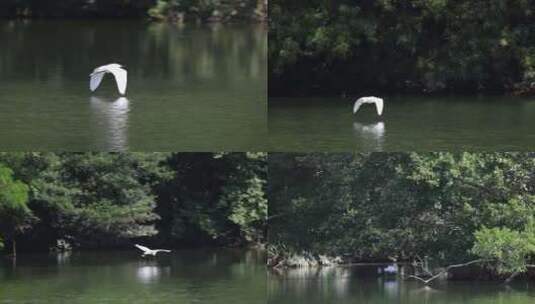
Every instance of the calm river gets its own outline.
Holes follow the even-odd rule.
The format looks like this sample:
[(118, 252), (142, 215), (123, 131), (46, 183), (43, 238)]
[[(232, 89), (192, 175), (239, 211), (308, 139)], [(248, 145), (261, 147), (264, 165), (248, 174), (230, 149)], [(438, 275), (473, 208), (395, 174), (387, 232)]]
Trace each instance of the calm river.
[(383, 115), (378, 118), (374, 104), (364, 104), (356, 115), (352, 114), (353, 101), (348, 98), (343, 100), (339, 98), (270, 99), (268, 125), (270, 137), (270, 151), (439, 151), (535, 151), (535, 98), (495, 97), (384, 97), (385, 102)]
[[(0, 21), (0, 150), (38, 150), (85, 151), (90, 150), (183, 151), (258, 150), (264, 145), (267, 129), (267, 75), (267, 32), (265, 26), (249, 25), (178, 26), (165, 23), (153, 23), (141, 21), (44, 21)], [(107, 75), (96, 93), (89, 92), (89, 75), (95, 67), (113, 62), (123, 63), (128, 71), (128, 87), (125, 99), (119, 97), (112, 75)]]
[(344, 304), (355, 303), (378, 304), (392, 303), (403, 304), (526, 304), (535, 303), (535, 287), (532, 282), (517, 282), (508, 286), (504, 286), (498, 282), (472, 282), (452, 281), (436, 284), (431, 287), (424, 287), (420, 282), (402, 280), (394, 276), (386, 276), (378, 273), (378, 266), (358, 266), (354, 267), (336, 267), (319, 269), (297, 269), (279, 273), (270, 273), (268, 281), (268, 304), (316, 304), (331, 303)]
[(211, 303), (262, 304), (266, 303), (266, 275), (264, 254), (256, 251), (226, 250), (201, 250), (181, 251), (149, 258), (141, 258), (137, 249), (131, 251), (91, 253), (74, 253), (70, 255), (19, 255), (15, 265), (9, 260), (0, 260), (0, 303), (20, 304), (25, 303), (67, 304), (114, 303), (134, 304), (155, 303)]

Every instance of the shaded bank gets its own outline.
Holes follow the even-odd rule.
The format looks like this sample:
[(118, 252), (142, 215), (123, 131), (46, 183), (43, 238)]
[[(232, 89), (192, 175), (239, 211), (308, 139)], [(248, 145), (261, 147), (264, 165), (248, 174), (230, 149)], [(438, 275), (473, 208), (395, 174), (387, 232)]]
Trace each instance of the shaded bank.
[(133, 18), (147, 16), (147, 11), (156, 4), (156, 0), (138, 0), (140, 1), (129, 0), (125, 1), (121, 0), (97, 0), (93, 1), (81, 0), (5, 0), (0, 2), (0, 17), (19, 18), (76, 18), (117, 17), (115, 18), (128, 17)]
[(166, 20), (182, 22), (186, 21), (205, 22), (264, 21), (267, 17), (267, 0), (234, 0), (212, 1), (194, 0), (188, 1), (166, 0), (142, 0), (138, 1), (130, 0), (96, 0), (92, 1), (84, 0), (63, 0), (55, 1), (29, 0), (25, 1), (15, 0), (8, 0), (0, 2), (0, 17), (9, 18), (144, 18), (151, 18), (155, 20)]
[(280, 265), (282, 260), (303, 260), (299, 256), (318, 261), (322, 255), (341, 258), (347, 262), (375, 261), (408, 262), (420, 270), (419, 277), (424, 280), (469, 266), (476, 266), (490, 271), (497, 278), (506, 279), (528, 274), (535, 265), (535, 210), (533, 202), (535, 171), (535, 155), (531, 153), (382, 153), (360, 154), (339, 153), (323, 154), (278, 154), (270, 154), (268, 195), (270, 206), (268, 218), (270, 265)]
[(271, 2), (269, 42), (269, 96), (354, 94), (358, 95), (409, 92), (415, 93), (446, 92), (468, 93), (481, 92), (502, 93), (512, 91), (525, 94), (532, 93), (535, 70), (534, 44), (535, 32), (531, 25), (535, 20), (531, 10), (535, 1), (417, 1), (357, 1), (341, 0), (294, 2), (277, 0)]

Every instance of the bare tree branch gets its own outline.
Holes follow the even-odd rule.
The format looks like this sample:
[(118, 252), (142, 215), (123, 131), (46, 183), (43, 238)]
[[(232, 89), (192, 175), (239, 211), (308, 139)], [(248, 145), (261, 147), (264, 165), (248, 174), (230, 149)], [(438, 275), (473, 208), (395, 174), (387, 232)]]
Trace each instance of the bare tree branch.
[[(422, 282), (426, 285), (430, 284), (432, 281), (444, 274), (448, 273), (451, 269), (463, 267), (478, 263), (484, 262), (489, 260), (482, 259), (479, 259), (475, 260), (460, 264), (456, 264), (447, 266), (446, 268), (435, 274), (430, 276), (429, 278), (425, 279), (419, 276), (413, 275), (408, 276), (407, 278), (412, 278), (418, 280)], [(430, 273), (430, 272), (424, 269), (425, 273)]]
[(508, 284), (516, 277), (520, 274), (519, 272), (515, 272), (511, 274), (504, 282), (504, 284)]

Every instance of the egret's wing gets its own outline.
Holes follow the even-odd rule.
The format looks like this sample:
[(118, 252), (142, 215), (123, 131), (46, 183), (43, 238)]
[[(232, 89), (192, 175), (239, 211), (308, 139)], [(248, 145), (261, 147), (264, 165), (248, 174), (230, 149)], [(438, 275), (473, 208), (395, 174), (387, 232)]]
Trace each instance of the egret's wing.
[(150, 249), (146, 247), (141, 245), (135, 244), (135, 248), (136, 247), (144, 252), (150, 251)]
[(113, 68), (109, 70), (114, 76), (117, 83), (118, 91), (119, 89), (120, 94), (124, 95), (126, 91), (127, 83), (127, 71), (121, 68)]
[(379, 116), (382, 115), (384, 105), (383, 100), (384, 99), (378, 98), (375, 103), (377, 112)]
[(91, 91), (95, 91), (97, 89), (101, 82), (103, 78), (105, 73), (101, 72), (102, 73), (94, 73), (90, 75), (90, 89)]
[(353, 109), (353, 112), (354, 114), (359, 110), (360, 106), (364, 103), (364, 99), (361, 98), (359, 99), (355, 102)]
[(158, 252), (171, 252), (171, 250), (161, 249), (158, 249), (154, 251)]

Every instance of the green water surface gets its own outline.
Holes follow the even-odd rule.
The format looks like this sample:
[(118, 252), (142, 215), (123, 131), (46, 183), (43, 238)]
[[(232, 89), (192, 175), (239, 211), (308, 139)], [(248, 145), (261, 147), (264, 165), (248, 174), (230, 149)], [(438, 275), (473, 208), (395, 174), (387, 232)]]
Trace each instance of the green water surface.
[[(265, 143), (266, 129), (267, 96), (267, 32), (265, 26), (246, 24), (241, 25), (181, 26), (165, 23), (153, 23), (139, 20), (127, 21), (90, 20), (84, 21), (41, 20), (37, 21), (0, 21), (0, 150), (79, 151), (95, 150), (178, 151), (238, 151), (257, 150)], [(128, 72), (128, 88), (124, 99), (119, 95), (113, 78), (108, 74), (95, 94), (89, 91), (89, 75), (95, 67), (113, 62), (124, 64)]]
[(282, 98), (269, 100), (268, 123), (270, 138), (270, 151), (407, 151), (535, 151), (535, 98), (481, 96), (463, 97), (459, 96), (441, 97), (420, 97), (403, 96), (399, 97), (384, 97), (384, 114), (379, 117), (373, 104), (364, 104), (355, 116), (352, 112), (353, 98)]
[(262, 304), (266, 303), (266, 280), (265, 261), (263, 253), (255, 251), (229, 250), (179, 250), (172, 253), (149, 258), (142, 258), (137, 250), (128, 251), (89, 253), (73, 253), (69, 255), (19, 255), (15, 263), (6, 259), (0, 262), (0, 303), (44, 303), (49, 304), (67, 303), (74, 304), (107, 303), (111, 304), (120, 303), (130, 304), (143, 303), (211, 303)]
[(354, 303), (377, 304), (393, 303), (402, 304), (526, 304), (535, 303), (535, 287), (531, 281), (521, 281), (508, 285), (504, 285), (499, 282), (457, 281), (437, 282), (430, 287), (426, 287), (420, 282), (402, 279), (397, 276), (380, 274), (377, 266), (358, 266), (354, 267), (337, 267), (318, 269), (296, 269), (279, 273), (270, 272), (268, 280), (268, 304), (317, 304), (330, 303), (345, 304)]

